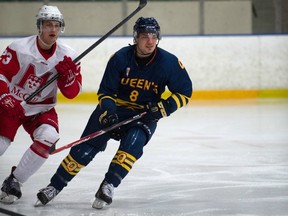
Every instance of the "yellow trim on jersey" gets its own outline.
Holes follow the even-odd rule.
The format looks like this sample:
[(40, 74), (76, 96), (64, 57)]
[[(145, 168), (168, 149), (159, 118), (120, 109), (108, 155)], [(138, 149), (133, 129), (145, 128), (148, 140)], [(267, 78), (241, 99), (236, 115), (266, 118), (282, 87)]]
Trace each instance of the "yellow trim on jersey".
[(174, 100), (177, 106), (177, 108), (178, 110), (181, 106), (181, 104), (178, 98), (175, 94), (172, 94), (171, 96)]
[(102, 94), (100, 94), (98, 95), (99, 103), (100, 105), (102, 102), (102, 100), (107, 99), (109, 99), (115, 102), (117, 101), (113, 98), (113, 97)]
[(112, 162), (113, 163), (117, 164), (121, 166), (129, 172), (131, 169), (133, 165), (137, 159), (135, 157), (128, 153), (120, 150), (118, 150), (113, 159)]
[(177, 109), (181, 108), (183, 106), (187, 105), (187, 104), (189, 101), (189, 97), (186, 96), (182, 94), (178, 93), (174, 94), (171, 95), (171, 96), (174, 100), (177, 106)]
[(117, 98), (116, 101), (116, 106), (123, 106), (128, 108), (132, 110), (139, 110), (144, 109), (144, 106), (143, 105), (139, 105), (139, 104), (127, 101), (120, 99)]
[(80, 164), (74, 160), (70, 154), (65, 158), (64, 158), (62, 162), (61, 161), (61, 166), (71, 175), (75, 176), (80, 170), (82, 168), (86, 166)]
[(183, 106), (187, 105), (190, 99), (190, 98), (184, 95), (180, 94), (179, 94), (183, 102)]

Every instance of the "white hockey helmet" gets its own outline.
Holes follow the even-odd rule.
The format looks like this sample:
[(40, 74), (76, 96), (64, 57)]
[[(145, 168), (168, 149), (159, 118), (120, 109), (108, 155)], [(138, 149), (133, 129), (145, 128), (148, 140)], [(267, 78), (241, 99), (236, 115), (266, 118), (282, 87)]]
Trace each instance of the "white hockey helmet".
[(39, 30), (41, 30), (42, 21), (45, 20), (52, 20), (57, 21), (60, 23), (61, 27), (61, 32), (63, 33), (65, 29), (65, 24), (63, 16), (57, 6), (51, 6), (43, 5), (39, 10), (37, 16), (36, 14), (37, 23), (36, 23), (38, 31)]

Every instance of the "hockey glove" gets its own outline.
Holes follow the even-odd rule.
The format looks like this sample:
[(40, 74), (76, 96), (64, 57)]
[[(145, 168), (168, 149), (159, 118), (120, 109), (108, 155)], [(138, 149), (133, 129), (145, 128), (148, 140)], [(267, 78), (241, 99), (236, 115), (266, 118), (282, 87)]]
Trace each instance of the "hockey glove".
[(115, 129), (111, 131), (110, 136), (111, 138), (117, 141), (119, 141), (123, 136), (125, 134), (123, 130), (122, 131), (120, 127), (116, 128)]
[(5, 111), (8, 116), (9, 117), (15, 120), (17, 119), (21, 119), (21, 118), (25, 117), (25, 112), (19, 101), (12, 96), (12, 95), (8, 93), (5, 93), (0, 96), (0, 108), (4, 111)]
[(80, 73), (80, 62), (77, 64), (74, 63), (70, 57), (64, 56), (64, 60), (59, 62), (55, 67), (55, 68), (60, 75), (59, 79), (63, 82), (65, 82), (65, 87), (67, 87), (73, 84), (74, 81), (76, 76)]
[(157, 121), (162, 118), (170, 115), (170, 113), (168, 107), (169, 105), (167, 101), (165, 100), (161, 100), (158, 102), (149, 102), (147, 105), (147, 115), (143, 118), (146, 119), (148, 121), (153, 122)]
[(105, 111), (100, 115), (99, 120), (100, 124), (104, 126), (104, 127), (108, 127), (115, 124), (119, 122), (118, 115), (114, 112)]

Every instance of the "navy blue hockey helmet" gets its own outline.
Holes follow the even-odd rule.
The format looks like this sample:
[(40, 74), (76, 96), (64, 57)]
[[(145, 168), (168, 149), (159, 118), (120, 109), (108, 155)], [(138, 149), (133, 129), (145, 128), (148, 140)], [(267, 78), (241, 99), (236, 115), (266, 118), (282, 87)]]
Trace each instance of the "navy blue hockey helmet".
[(160, 27), (158, 23), (154, 17), (145, 18), (141, 17), (136, 21), (136, 22), (133, 28), (133, 36), (135, 41), (137, 37), (140, 33), (155, 33), (157, 36), (159, 41), (161, 38), (160, 31)]

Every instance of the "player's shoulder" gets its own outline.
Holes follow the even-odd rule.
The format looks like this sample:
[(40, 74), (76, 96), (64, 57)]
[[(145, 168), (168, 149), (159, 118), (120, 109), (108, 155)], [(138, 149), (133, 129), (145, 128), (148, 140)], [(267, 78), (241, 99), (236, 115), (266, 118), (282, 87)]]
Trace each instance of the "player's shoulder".
[(27, 49), (29, 47), (33, 45), (31, 44), (35, 44), (36, 38), (38, 36), (34, 35), (32, 36), (26, 37), (17, 39), (12, 42), (9, 46), (12, 50), (22, 50), (22, 51)]
[(175, 57), (177, 56), (168, 51), (162, 48), (158, 47), (157, 46), (157, 51), (160, 56), (169, 61), (170, 60), (177, 59), (179, 58)]
[(169, 66), (167, 67), (172, 67), (170, 66), (177, 64), (178, 66), (178, 57), (170, 52), (166, 50), (162, 49), (164, 48), (157, 47), (157, 54), (158, 58), (162, 65), (163, 64)]
[(158, 55), (157, 53), (158, 63), (160, 63), (161, 67), (168, 69), (168, 71), (174, 71), (179, 69), (182, 70), (186, 70), (185, 67), (177, 56), (168, 51), (158, 47), (157, 49)]
[(126, 46), (119, 49), (115, 54), (119, 56), (127, 55), (129, 53), (133, 50), (133, 46), (129, 45), (130, 46)]
[(76, 51), (69, 45), (63, 42), (63, 40), (59, 39), (58, 39), (56, 43), (57, 43), (57, 51), (63, 53), (65, 53), (65, 55), (68, 55), (74, 58), (76, 54)]
[(130, 46), (126, 46), (121, 48), (112, 55), (111, 58), (112, 58), (117, 61), (121, 62), (123, 61), (127, 61), (128, 58), (130, 58), (128, 57), (132, 55), (133, 51), (133, 46), (129, 45)]

